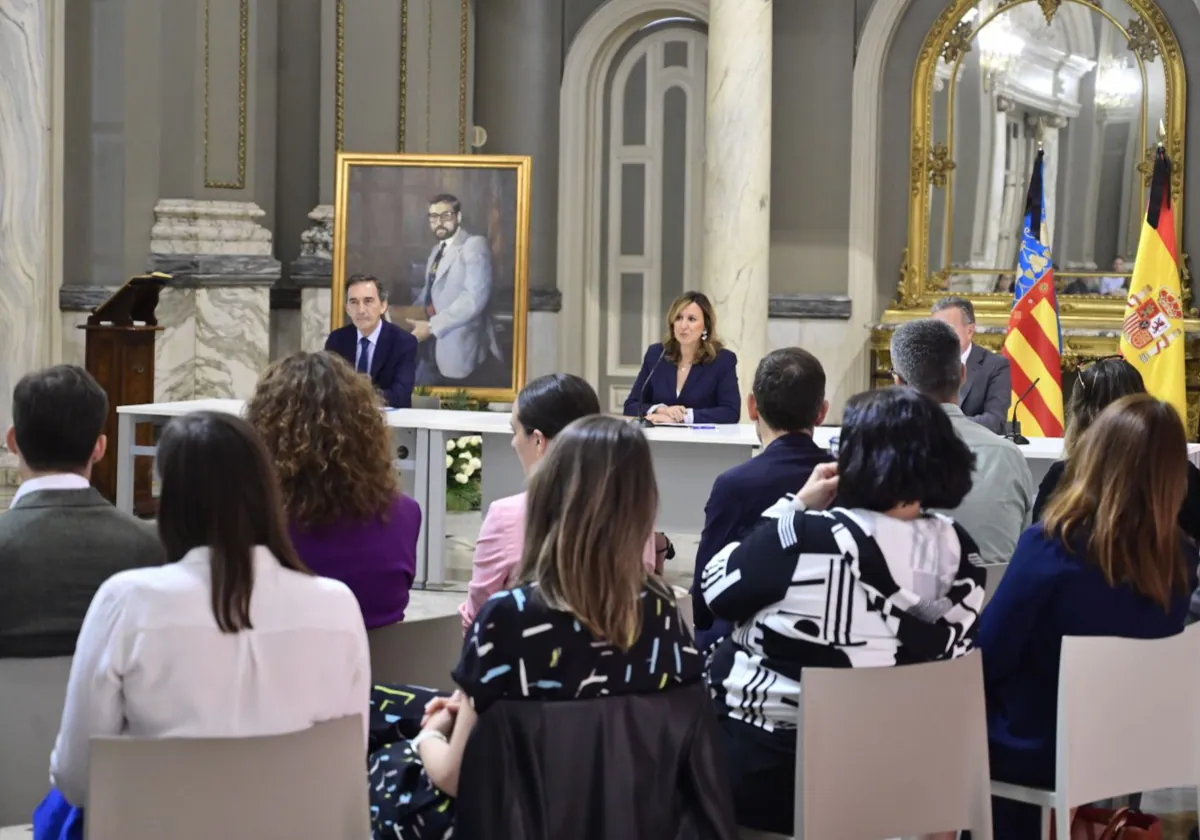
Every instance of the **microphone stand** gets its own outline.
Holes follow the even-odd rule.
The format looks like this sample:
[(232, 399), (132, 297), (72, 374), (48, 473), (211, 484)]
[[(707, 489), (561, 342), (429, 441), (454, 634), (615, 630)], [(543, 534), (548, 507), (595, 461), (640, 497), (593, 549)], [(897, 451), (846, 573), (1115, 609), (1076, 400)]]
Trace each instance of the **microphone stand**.
[(644, 428), (654, 427), (654, 423), (646, 417), (645, 394), (648, 387), (657, 368), (664, 358), (666, 349), (665, 345), (643, 382), (638, 395), (638, 410), (637, 417), (633, 422), (634, 425)]
[(1017, 418), (1017, 411), (1024, 400), (1034, 389), (1040, 380), (1040, 376), (1033, 381), (1029, 387), (1018, 399), (1014, 405), (1012, 411), (1011, 420), (1003, 437), (1018, 445), (1027, 445), (1031, 442), (1021, 433), (1021, 425)]

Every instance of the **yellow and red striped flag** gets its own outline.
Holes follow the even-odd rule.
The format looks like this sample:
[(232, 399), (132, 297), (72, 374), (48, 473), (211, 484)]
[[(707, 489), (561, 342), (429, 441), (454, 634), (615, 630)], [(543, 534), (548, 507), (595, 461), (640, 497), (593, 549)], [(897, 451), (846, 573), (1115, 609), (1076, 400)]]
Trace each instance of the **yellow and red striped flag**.
[(1171, 163), (1161, 145), (1157, 151), (1146, 217), (1142, 228), (1128, 297), (1120, 350), (1125, 359), (1140, 371), (1149, 393), (1173, 405), (1186, 424), (1184, 316), (1175, 223), (1170, 190)]
[(1061, 332), (1052, 261), (1046, 224), (1043, 185), (1043, 153), (1039, 151), (1035, 161), (1027, 198), (1024, 227), (1014, 294), (1015, 298), (1003, 350), (1010, 362), (1012, 378), (1011, 406), (1016, 407), (1016, 418), (1026, 435), (1041, 437), (1062, 437), (1064, 430), (1064, 417), (1061, 362)]

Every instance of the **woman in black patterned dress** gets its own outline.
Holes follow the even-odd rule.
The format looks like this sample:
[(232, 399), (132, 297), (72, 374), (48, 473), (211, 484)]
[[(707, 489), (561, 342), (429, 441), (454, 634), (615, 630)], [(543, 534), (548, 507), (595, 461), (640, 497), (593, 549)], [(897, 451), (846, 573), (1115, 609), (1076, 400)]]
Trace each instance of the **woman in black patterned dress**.
[(657, 691), (702, 680), (704, 663), (680, 617), (670, 590), (647, 575), (640, 559), (656, 518), (657, 492), (648, 444), (639, 430), (616, 418), (591, 416), (575, 421), (556, 437), (555, 443), (530, 480), (520, 586), (495, 594), (484, 606), (468, 632), (460, 662), (452, 673), (461, 690), (448, 698), (410, 687), (376, 686), (372, 701), (370, 776), (374, 837), (407, 840), (442, 840), (450, 835), (462, 755), (477, 716), (502, 697), (553, 701)]

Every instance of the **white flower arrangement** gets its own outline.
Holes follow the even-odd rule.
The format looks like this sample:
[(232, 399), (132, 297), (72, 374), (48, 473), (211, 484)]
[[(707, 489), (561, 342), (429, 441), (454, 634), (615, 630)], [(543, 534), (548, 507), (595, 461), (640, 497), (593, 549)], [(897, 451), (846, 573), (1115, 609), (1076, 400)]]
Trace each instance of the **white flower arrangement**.
[(466, 435), (450, 439), (446, 443), (447, 493), (448, 508), (454, 510), (467, 510), (478, 509), (481, 503), (482, 455), (482, 437), (478, 435)]

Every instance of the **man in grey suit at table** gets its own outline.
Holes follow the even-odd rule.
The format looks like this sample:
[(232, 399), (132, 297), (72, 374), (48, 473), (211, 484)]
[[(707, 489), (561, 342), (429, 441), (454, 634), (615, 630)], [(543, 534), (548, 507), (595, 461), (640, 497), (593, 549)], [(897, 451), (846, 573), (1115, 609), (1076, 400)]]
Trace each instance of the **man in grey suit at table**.
[(511, 387), (511, 376), (500, 363), (502, 355), (496, 339), (490, 312), (492, 285), (491, 254), (486, 237), (469, 234), (462, 226), (461, 202), (454, 195), (442, 194), (431, 199), (428, 214), (429, 227), (438, 241), (427, 260), (425, 283), (417, 304), (425, 306), (427, 320), (409, 320), (413, 334), (421, 344), (421, 360), (417, 374), (417, 384), (456, 387)]
[(21, 482), (8, 513), (0, 515), (0, 658), (40, 658), (72, 655), (82, 623), (97, 588), (112, 575), (128, 569), (162, 564), (165, 554), (154, 526), (115, 509), (89, 482), (92, 466), (104, 456), (107, 444), (103, 431), (108, 415), (108, 398), (93, 376), (75, 365), (60, 365), (24, 376), (13, 392), (13, 427), (8, 431), (7, 445), (18, 457)]
[(966, 380), (959, 392), (959, 406), (966, 417), (998, 434), (1002, 434), (1008, 417), (1012, 399), (1011, 370), (1009, 361), (1006, 357), (991, 352), (973, 343), (976, 328), (974, 307), (970, 301), (961, 297), (947, 297), (936, 303), (932, 311), (933, 317), (953, 327), (960, 341), (962, 363), (966, 369)]

